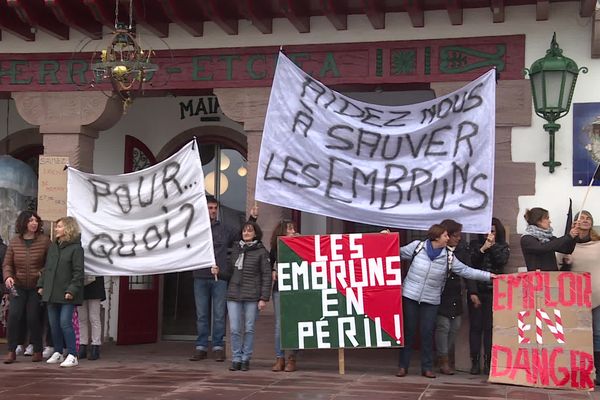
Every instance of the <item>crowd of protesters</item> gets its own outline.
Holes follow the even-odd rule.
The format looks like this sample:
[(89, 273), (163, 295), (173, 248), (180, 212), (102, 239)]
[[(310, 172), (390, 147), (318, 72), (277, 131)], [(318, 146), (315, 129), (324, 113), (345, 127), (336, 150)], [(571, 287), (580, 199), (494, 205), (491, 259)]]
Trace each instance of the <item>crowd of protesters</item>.
[[(8, 352), (4, 364), (13, 363), (20, 352), (31, 356), (31, 361), (75, 367), (81, 359), (97, 360), (100, 356), (101, 336), (100, 302), (106, 300), (103, 277), (92, 277), (85, 274), (84, 257), (79, 226), (73, 217), (64, 217), (55, 222), (53, 240), (43, 233), (41, 218), (35, 212), (22, 211), (16, 220), (16, 234), (6, 246), (0, 238), (0, 257), (3, 274), (3, 300), (10, 299), (7, 323)], [(436, 347), (438, 369), (442, 374), (453, 375), (455, 338), (463, 320), (463, 294), (466, 289), (471, 365), (470, 374), (490, 373), (492, 338), (493, 279), (504, 273), (510, 254), (506, 231), (501, 221), (493, 217), (490, 233), (472, 236), (470, 243), (463, 239), (462, 226), (458, 221), (447, 219), (430, 227), (424, 241), (416, 240), (401, 247), (401, 259), (409, 262), (408, 272), (403, 282), (402, 302), (405, 346), (400, 349), (398, 377), (407, 376), (414, 343), (419, 330), (421, 349), (421, 375), (434, 379), (434, 342)], [(212, 339), (212, 352), (216, 361), (225, 361), (224, 340), (227, 316), (231, 332), (231, 371), (249, 371), (254, 347), (254, 328), (258, 316), (272, 297), (275, 314), (275, 361), (271, 371), (295, 372), (298, 350), (289, 350), (287, 361), (281, 346), (281, 313), (277, 277), (277, 242), (279, 237), (299, 235), (296, 223), (284, 219), (275, 227), (267, 250), (263, 243), (262, 230), (258, 224), (258, 207), (252, 208), (249, 220), (238, 230), (219, 221), (219, 203), (213, 196), (207, 196), (216, 264), (209, 269), (194, 271), (194, 291), (198, 337), (190, 360), (197, 361), (209, 358), (209, 334)], [(561, 269), (591, 273), (593, 284), (600, 283), (600, 275), (595, 269), (600, 255), (600, 236), (593, 228), (593, 216), (587, 211), (579, 212), (565, 236), (555, 237), (547, 209), (536, 207), (525, 212), (527, 228), (520, 242), (527, 270), (557, 271)], [(594, 363), (600, 366), (600, 294), (593, 292), (593, 325)]]

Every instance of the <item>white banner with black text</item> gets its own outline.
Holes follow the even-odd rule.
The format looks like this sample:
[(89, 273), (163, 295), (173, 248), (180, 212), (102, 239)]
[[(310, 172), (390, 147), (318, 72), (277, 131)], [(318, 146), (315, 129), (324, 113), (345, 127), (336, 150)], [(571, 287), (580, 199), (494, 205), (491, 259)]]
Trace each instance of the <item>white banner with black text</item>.
[(68, 214), (76, 218), (82, 230), (82, 244), (84, 248), (86, 275), (122, 276), (145, 275), (167, 273), (207, 268), (214, 264), (214, 258), (211, 229), (204, 188), (204, 181), (200, 158), (196, 142), (192, 141), (171, 157), (149, 168), (131, 173), (111, 176), (85, 173), (72, 168), (68, 168), (68, 193), (67, 200)]
[(286, 57), (280, 53), (272, 87), (262, 140), (257, 174), (256, 199), (267, 203), (331, 217), (373, 225), (422, 230), (447, 218), (452, 218), (462, 223), (464, 232), (485, 233), (490, 231), (493, 199), (495, 136), (495, 71), (491, 70), (459, 90), (423, 103), (401, 106), (385, 106), (358, 101), (330, 89), (305, 73)]

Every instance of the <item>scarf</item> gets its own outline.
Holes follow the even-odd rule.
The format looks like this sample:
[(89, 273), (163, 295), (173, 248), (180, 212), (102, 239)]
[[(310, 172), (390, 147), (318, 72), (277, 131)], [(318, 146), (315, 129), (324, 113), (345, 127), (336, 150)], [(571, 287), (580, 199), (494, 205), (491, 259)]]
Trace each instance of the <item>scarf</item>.
[(243, 269), (243, 265), (245, 254), (246, 251), (250, 248), (255, 246), (258, 242), (257, 240), (248, 243), (242, 240), (240, 240), (239, 245), (241, 250), (236, 260), (234, 265), (238, 270), (242, 270)]
[(443, 248), (434, 249), (432, 245), (430, 240), (426, 240), (426, 250), (427, 254), (432, 261), (440, 255), (443, 249)]
[(553, 236), (553, 228), (551, 227), (547, 229), (543, 229), (539, 227), (536, 225), (528, 225), (526, 229), (527, 234), (531, 235), (537, 239), (542, 243), (546, 243), (550, 241)]

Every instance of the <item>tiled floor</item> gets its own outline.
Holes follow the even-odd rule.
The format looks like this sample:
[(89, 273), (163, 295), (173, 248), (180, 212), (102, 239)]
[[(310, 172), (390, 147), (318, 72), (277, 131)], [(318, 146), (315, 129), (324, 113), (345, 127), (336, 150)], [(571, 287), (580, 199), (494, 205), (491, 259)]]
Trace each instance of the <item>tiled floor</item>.
[(339, 375), (337, 371), (337, 352), (323, 353), (304, 352), (299, 359), (300, 370), (294, 373), (274, 373), (270, 371), (271, 360), (254, 360), (248, 372), (231, 372), (227, 370), (228, 364), (208, 360), (193, 362), (187, 360), (191, 346), (186, 343), (163, 342), (155, 345), (125, 346), (103, 345), (101, 361), (82, 360), (78, 368), (64, 369), (43, 363), (32, 364), (27, 357), (18, 357), (18, 362), (10, 365), (0, 364), (0, 399), (123, 399), (127, 400), (154, 399), (283, 400), (319, 400), (331, 399), (340, 400), (467, 399), (471, 400), (486, 399), (560, 400), (567, 399), (600, 399), (600, 393), (536, 389), (487, 383), (482, 376), (472, 376), (464, 373), (430, 379), (415, 375), (399, 378), (395, 378), (394, 355), (390, 354), (391, 362), (371, 359), (368, 353), (346, 352), (347, 374)]

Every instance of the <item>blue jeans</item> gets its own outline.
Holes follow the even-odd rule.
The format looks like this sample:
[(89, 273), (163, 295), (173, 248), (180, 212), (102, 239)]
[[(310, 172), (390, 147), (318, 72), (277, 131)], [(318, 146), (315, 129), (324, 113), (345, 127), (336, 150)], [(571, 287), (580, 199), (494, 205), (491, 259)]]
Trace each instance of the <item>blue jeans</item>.
[(419, 303), (413, 300), (403, 297), (403, 313), (404, 335), (404, 347), (400, 349), (399, 360), (399, 367), (408, 369), (413, 345), (417, 328), (419, 326), (421, 337), (421, 371), (433, 371), (433, 334), (435, 326), (438, 309), (438, 305), (434, 305), (423, 302)]
[(196, 350), (208, 351), (208, 338), (211, 333), (211, 322), (208, 317), (211, 315), (211, 303), (212, 305), (212, 350), (223, 350), (224, 346), (226, 306), (227, 281), (210, 279), (194, 278), (194, 292), (196, 311), (196, 323), (198, 335), (196, 341)]
[(256, 320), (258, 313), (258, 301), (227, 301), (227, 307), (229, 319), (231, 336), (232, 358), (232, 362), (250, 361), (253, 351), (254, 329)]
[[(53, 342), (55, 346), (60, 343), (65, 343), (67, 348), (68, 353), (76, 357), (78, 355), (76, 347), (76, 338), (72, 320), (73, 320), (74, 304), (48, 303), (48, 314)], [(63, 353), (61, 348), (55, 347), (55, 352)]]
[(593, 346), (594, 352), (599, 352), (600, 350), (600, 306), (599, 306), (592, 309), (593, 335)]

